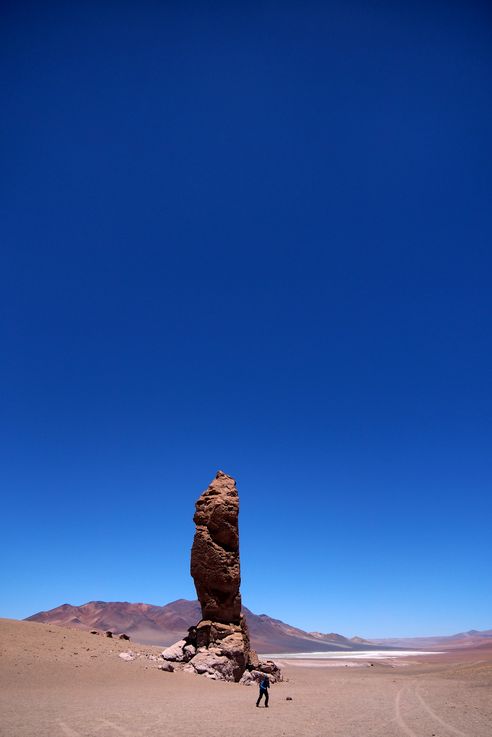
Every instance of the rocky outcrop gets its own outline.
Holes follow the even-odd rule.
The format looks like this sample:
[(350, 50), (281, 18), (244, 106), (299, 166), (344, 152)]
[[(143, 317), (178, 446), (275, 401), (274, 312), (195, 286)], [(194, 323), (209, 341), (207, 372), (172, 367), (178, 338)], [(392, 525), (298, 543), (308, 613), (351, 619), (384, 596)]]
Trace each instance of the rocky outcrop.
[(196, 502), (196, 509), (194, 517), (196, 528), (191, 554), (191, 571), (202, 610), (202, 619), (219, 622), (239, 624), (241, 614), (239, 543), (238, 518), (239, 508), (239, 498), (235, 482), (233, 478), (219, 471), (213, 481)]
[(234, 479), (220, 470), (213, 481), (196, 502), (194, 520), (196, 528), (191, 555), (191, 570), (202, 611), (202, 618), (195, 627), (190, 628), (186, 637), (163, 651), (162, 657), (166, 663), (172, 662), (174, 668), (205, 676), (211, 679), (240, 682), (246, 684), (255, 682), (256, 676), (247, 677), (247, 673), (268, 673), (271, 683), (281, 679), (281, 671), (270, 661), (262, 663), (251, 648), (247, 623), (241, 611), (238, 515), (239, 511), (239, 497)]
[[(271, 684), (282, 680), (281, 670), (271, 661), (261, 662), (254, 652), (247, 649), (241, 628), (234, 625), (223, 625), (218, 639), (210, 640), (208, 645), (197, 647), (182, 640), (162, 652), (161, 656), (166, 667), (161, 669), (168, 670), (167, 665), (172, 666), (174, 670), (179, 670), (200, 675), (204, 675), (213, 680), (222, 680), (239, 682), (244, 685), (250, 685), (257, 682), (264, 673), (268, 673)], [(198, 626), (197, 631), (212, 628), (209, 622), (205, 622), (203, 628)]]

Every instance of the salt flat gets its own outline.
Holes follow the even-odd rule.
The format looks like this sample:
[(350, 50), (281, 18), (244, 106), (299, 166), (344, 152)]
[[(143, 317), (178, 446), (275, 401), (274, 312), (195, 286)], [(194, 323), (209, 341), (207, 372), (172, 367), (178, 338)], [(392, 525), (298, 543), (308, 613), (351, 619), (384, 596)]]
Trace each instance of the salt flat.
[[(0, 619), (0, 700), (2, 737), (160, 737), (164, 735), (212, 737), (254, 737), (261, 735), (271, 737), (433, 737), (489, 737), (492, 733), (492, 649), (480, 649), (429, 656), (415, 654), (392, 661), (351, 661), (357, 667), (315, 667), (320, 661), (297, 661), (298, 666), (285, 665), (286, 681), (271, 687), (270, 709), (255, 708), (256, 689), (223, 682), (215, 682), (186, 673), (165, 673), (157, 670), (154, 658), (160, 650), (54, 626)], [(118, 654), (130, 650), (139, 657), (126, 663)]]
[(341, 651), (331, 652), (323, 651), (315, 652), (283, 653), (265, 654), (260, 656), (261, 658), (287, 661), (298, 660), (347, 660), (351, 661), (356, 660), (389, 660), (397, 658), (416, 656), (426, 656), (441, 655), (445, 652), (429, 651), (407, 650), (373, 650), (369, 651)]

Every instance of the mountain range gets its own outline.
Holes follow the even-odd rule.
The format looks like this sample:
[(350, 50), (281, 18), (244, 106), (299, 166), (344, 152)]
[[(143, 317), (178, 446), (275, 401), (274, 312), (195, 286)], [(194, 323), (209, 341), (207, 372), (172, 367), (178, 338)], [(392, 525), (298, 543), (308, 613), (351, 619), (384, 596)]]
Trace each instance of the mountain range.
[[(183, 637), (189, 627), (197, 623), (201, 617), (200, 603), (195, 600), (180, 599), (163, 606), (139, 603), (92, 601), (80, 606), (65, 604), (48, 611), (43, 611), (26, 618), (32, 621), (87, 630), (93, 629), (128, 634), (135, 642), (165, 646), (172, 644)], [(379, 649), (424, 649), (429, 650), (486, 647), (492, 647), (492, 630), (481, 631), (473, 630), (449, 636), (403, 638), (392, 638), (377, 640), (369, 640), (359, 637), (348, 638), (336, 633), (307, 632), (265, 614), (258, 615), (243, 607), (249, 628), (252, 647), (259, 653), (374, 650)]]
[(411, 648), (434, 650), (442, 648), (448, 650), (476, 648), (492, 648), (492, 630), (469, 630), (469, 631), (447, 636), (438, 636), (403, 638), (387, 638), (379, 640), (372, 640), (371, 642), (385, 646)]
[[(197, 623), (201, 618), (199, 601), (180, 599), (163, 606), (139, 603), (92, 601), (80, 606), (65, 604), (51, 610), (37, 613), (26, 620), (88, 630), (94, 629), (128, 634), (135, 641), (145, 644), (155, 644), (161, 646), (167, 646), (182, 638), (189, 627)], [(376, 646), (361, 638), (350, 639), (335, 633), (306, 632), (265, 614), (258, 615), (243, 607), (249, 628), (252, 647), (259, 653), (282, 652), (345, 651), (376, 648)]]

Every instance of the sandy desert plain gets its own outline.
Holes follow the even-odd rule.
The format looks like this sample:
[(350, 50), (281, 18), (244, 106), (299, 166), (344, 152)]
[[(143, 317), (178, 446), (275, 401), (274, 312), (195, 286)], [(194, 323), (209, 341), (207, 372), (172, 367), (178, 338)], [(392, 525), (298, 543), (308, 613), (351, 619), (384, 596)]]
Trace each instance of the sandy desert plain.
[[(314, 737), (490, 737), (492, 733), (492, 646), (390, 660), (327, 660), (282, 660), (285, 681), (271, 687), (270, 708), (255, 708), (257, 688), (216, 681), (183, 672), (167, 673), (157, 669), (160, 649), (52, 625), (1, 619), (0, 624), (1, 737), (159, 737), (163, 736), (238, 737), (308, 735)], [(136, 658), (127, 662), (118, 655), (131, 650)]]

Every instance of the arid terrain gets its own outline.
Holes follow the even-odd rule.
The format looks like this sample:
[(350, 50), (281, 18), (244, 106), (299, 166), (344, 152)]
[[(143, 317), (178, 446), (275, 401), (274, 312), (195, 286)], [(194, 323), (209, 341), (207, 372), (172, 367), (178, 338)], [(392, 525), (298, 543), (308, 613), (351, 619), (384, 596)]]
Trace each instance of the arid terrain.
[[(0, 619), (1, 658), (0, 663), (1, 736), (6, 737), (153, 737), (164, 735), (215, 737), (289, 736), (378, 737), (488, 737), (492, 734), (492, 647), (483, 647), (397, 661), (360, 662), (350, 661), (286, 661), (282, 664), (286, 681), (271, 687), (270, 709), (255, 708), (256, 689), (231, 683), (217, 682), (182, 672), (168, 673), (157, 670), (159, 648), (50, 625)], [(126, 662), (118, 654), (130, 652), (136, 657)]]

